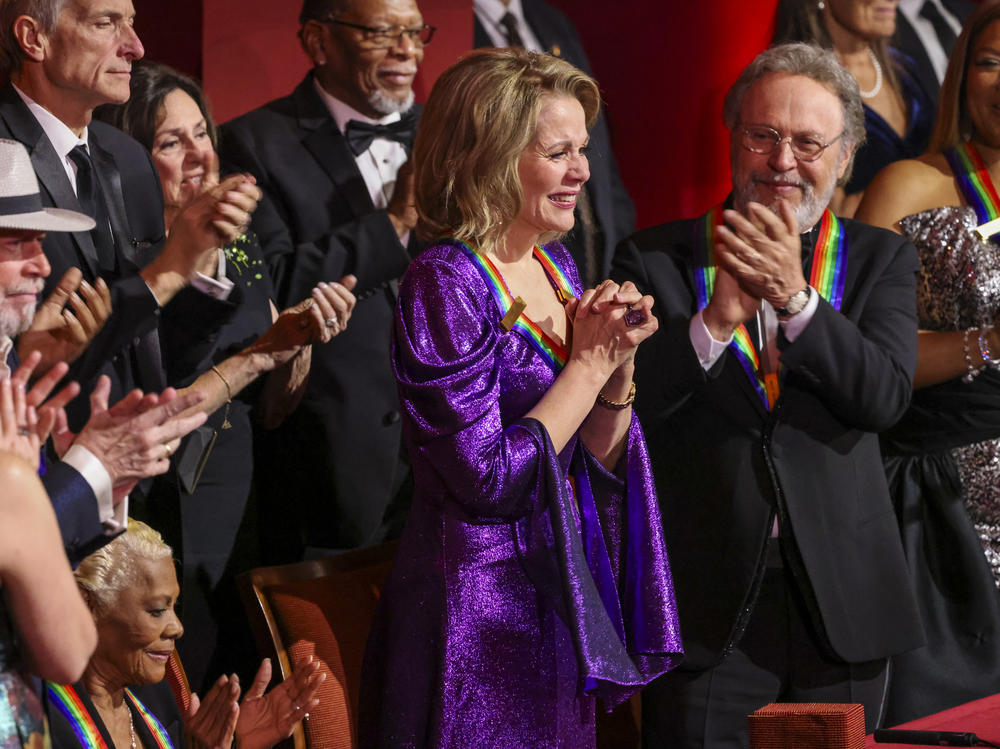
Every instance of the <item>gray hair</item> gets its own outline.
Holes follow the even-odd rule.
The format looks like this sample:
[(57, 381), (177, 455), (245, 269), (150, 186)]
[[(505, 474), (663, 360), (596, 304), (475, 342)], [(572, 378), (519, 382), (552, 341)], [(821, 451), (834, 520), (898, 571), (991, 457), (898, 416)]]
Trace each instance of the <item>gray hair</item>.
[(19, 16), (28, 16), (35, 19), (44, 33), (50, 34), (54, 31), (59, 15), (68, 0), (0, 0), (0, 71), (10, 74), (19, 72), (22, 66), (23, 51), (13, 31), (14, 23)]
[(140, 571), (138, 563), (144, 560), (157, 560), (172, 557), (172, 548), (163, 541), (159, 533), (140, 521), (129, 518), (126, 532), (84, 559), (74, 574), (79, 587), (87, 593), (98, 616), (103, 616), (115, 606), (121, 593), (140, 582)]
[(807, 77), (826, 87), (841, 101), (843, 114), (844, 132), (842, 150), (859, 146), (864, 142), (866, 134), (863, 109), (857, 81), (839, 62), (833, 52), (812, 44), (798, 43), (789, 43), (774, 46), (759, 54), (744, 70), (726, 96), (723, 109), (724, 124), (734, 133), (736, 129), (744, 99), (750, 88), (762, 78), (773, 73), (782, 73)]

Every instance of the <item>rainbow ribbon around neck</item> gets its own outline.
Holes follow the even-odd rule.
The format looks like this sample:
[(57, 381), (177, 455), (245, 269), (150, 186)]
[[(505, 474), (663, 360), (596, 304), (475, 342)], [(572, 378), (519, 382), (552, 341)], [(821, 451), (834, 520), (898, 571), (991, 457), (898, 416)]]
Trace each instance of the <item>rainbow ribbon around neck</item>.
[(158, 749), (173, 749), (173, 745), (169, 736), (163, 725), (135, 695), (130, 688), (125, 688), (125, 692), (139, 713), (141, 718), (146, 725), (150, 733), (153, 737)]
[(75, 688), (71, 685), (60, 685), (50, 682), (46, 682), (46, 689), (50, 701), (66, 718), (82, 747), (89, 749), (109, 749), (95, 721), (86, 708)]
[[(548, 365), (557, 373), (564, 367), (568, 357), (568, 351), (525, 315), (521, 313), (511, 328), (519, 332), (539, 354)], [(514, 304), (514, 299), (502, 277), (494, 265), (485, 254), (477, 252), (459, 239), (448, 239), (458, 245), (475, 266), (484, 280), (501, 312), (502, 319)], [(562, 301), (574, 296), (573, 287), (566, 273), (544, 248), (536, 245), (533, 251), (535, 257), (545, 270)]]
[[(86, 749), (109, 749), (94, 719), (85, 706), (80, 696), (72, 685), (60, 685), (46, 681), (46, 689), (50, 702), (65, 716), (82, 747)], [(173, 749), (173, 745), (167, 732), (161, 723), (135, 695), (130, 689), (126, 688), (125, 693), (134, 706), (153, 737), (158, 749)]]
[(963, 142), (943, 152), (951, 168), (960, 191), (968, 204), (974, 208), (980, 224), (985, 224), (1000, 217), (1000, 199), (986, 166), (974, 145), (970, 142)]
[[(839, 312), (841, 307), (846, 276), (847, 254), (847, 239), (841, 221), (827, 208), (821, 218), (811, 266), (810, 285)], [(697, 221), (698, 236), (694, 250), (694, 283), (699, 311), (705, 308), (712, 296), (717, 265), (714, 262), (714, 246), (716, 242), (716, 228), (722, 221), (723, 204), (711, 209)], [(741, 365), (766, 409), (771, 410), (779, 394), (777, 378), (773, 375), (767, 383), (761, 372), (758, 355), (746, 326), (742, 323), (734, 332), (729, 348)]]

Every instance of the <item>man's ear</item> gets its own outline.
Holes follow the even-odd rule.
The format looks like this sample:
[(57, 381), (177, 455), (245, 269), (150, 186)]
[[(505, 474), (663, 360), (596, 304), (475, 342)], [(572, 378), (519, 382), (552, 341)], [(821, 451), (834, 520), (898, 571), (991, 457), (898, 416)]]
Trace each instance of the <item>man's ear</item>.
[(843, 181), (848, 169), (851, 167), (857, 146), (851, 146), (850, 149), (841, 152), (840, 159), (838, 165), (837, 178), (837, 182), (839, 185)]
[(323, 44), (323, 37), (325, 29), (323, 24), (315, 20), (310, 20), (305, 23), (300, 31), (300, 40), (304, 50), (314, 65), (320, 66), (325, 65), (327, 56)]
[(43, 62), (47, 45), (47, 38), (38, 21), (30, 16), (22, 15), (17, 18), (12, 27), (13, 33), (26, 57), (30, 60), (36, 62)]

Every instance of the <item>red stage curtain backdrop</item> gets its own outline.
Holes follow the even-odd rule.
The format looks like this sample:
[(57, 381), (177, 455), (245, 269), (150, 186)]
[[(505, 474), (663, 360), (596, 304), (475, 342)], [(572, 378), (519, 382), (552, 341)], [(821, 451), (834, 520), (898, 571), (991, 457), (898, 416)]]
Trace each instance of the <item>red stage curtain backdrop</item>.
[[(728, 136), (721, 122), (721, 100), (743, 66), (769, 42), (775, 0), (704, 0), (700, 2), (624, 0), (614, 3), (595, 0), (548, 0), (572, 18), (581, 35), (607, 103), (615, 149), (624, 181), (636, 204), (639, 227), (698, 214), (723, 198), (729, 186)], [(297, 39), (299, 0), (135, 0), (138, 28), (149, 58), (166, 62), (203, 80), (218, 120), (222, 122), (292, 90), (309, 67)], [(425, 20), (440, 29), (428, 49), (416, 89), (418, 101), (424, 99), (437, 75), (472, 44), (472, 0), (418, 0)]]

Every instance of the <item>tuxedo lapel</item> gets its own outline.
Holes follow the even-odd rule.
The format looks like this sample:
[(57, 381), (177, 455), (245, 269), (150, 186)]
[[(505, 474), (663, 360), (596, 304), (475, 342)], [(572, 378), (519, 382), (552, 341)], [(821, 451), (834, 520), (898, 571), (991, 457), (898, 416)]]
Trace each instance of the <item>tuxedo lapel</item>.
[[(82, 212), (81, 208), (61, 161), (40, 125), (14, 89), (9, 83), (0, 95), (0, 113), (8, 127), (13, 138), (24, 144), (28, 152), (43, 194), (52, 206)], [(98, 266), (96, 250), (89, 230), (70, 233), (78, 248), (79, 254), (87, 264), (91, 279), (97, 275)]]
[(346, 140), (313, 87), (311, 74), (293, 92), (299, 127), (305, 132), (302, 141), (304, 146), (343, 194), (353, 213), (359, 216), (372, 212), (374, 208), (369, 192)]
[(525, 0), (522, 4), (522, 10), (526, 22), (540, 43), (544, 51), (558, 57), (562, 57), (562, 46), (557, 29), (546, 24), (543, 16), (537, 12), (537, 5), (529, 0)]
[(109, 214), (116, 254), (129, 260), (133, 265), (137, 264), (133, 245), (126, 229), (127, 223), (121, 176), (114, 159), (112, 155), (102, 148), (91, 132), (89, 140), (89, 147), (96, 172)]

